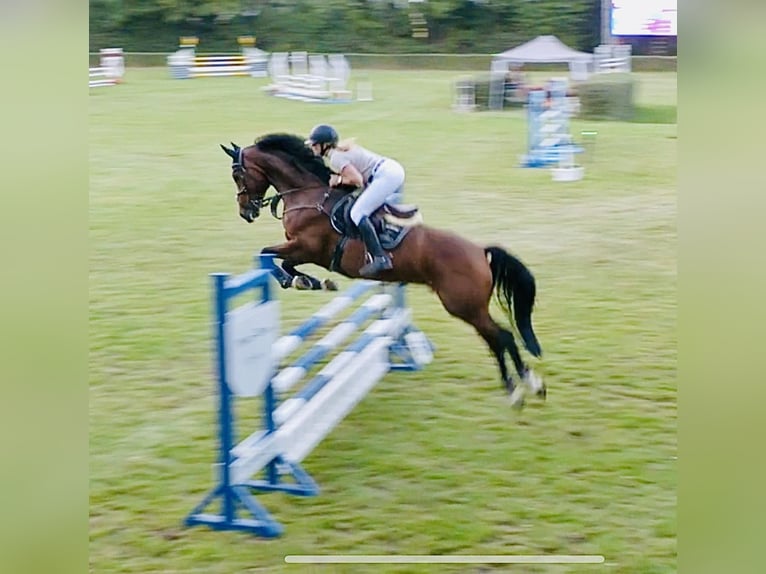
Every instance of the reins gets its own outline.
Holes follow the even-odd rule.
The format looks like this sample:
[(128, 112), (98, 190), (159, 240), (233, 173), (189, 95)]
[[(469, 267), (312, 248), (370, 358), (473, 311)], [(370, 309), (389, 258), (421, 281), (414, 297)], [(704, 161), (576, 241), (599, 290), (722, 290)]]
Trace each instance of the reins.
[[(291, 207), (283, 210), (282, 217), (287, 213), (293, 211), (309, 209), (315, 209), (319, 212), (329, 216), (329, 215), (324, 209), (324, 205), (331, 194), (331, 190), (327, 189), (323, 195), (321, 202), (317, 202), (309, 205), (300, 205)], [(306, 190), (316, 188), (320, 188), (320, 186), (307, 186), (309, 187), (297, 188), (282, 193), (278, 192), (271, 200), (271, 210), (272, 216), (279, 220), (283, 218), (278, 216), (276, 212), (278, 204), (284, 195), (301, 190)]]
[[(314, 209), (328, 216), (330, 215), (324, 210), (324, 204), (330, 196), (332, 191), (327, 184), (314, 184), (312, 185), (293, 188), (283, 191), (276, 190), (275, 194), (271, 196), (265, 196), (259, 199), (250, 199), (250, 202), (262, 209), (266, 204), (270, 204), (270, 210), (271, 214), (275, 219), (280, 220), (284, 217), (285, 213), (293, 211), (308, 209)], [(286, 196), (295, 192), (327, 188), (321, 200), (313, 204), (294, 206), (283, 210), (281, 218), (277, 212), (279, 202)], [(243, 149), (239, 149), (239, 158), (232, 164), (232, 170), (240, 169), (246, 173), (246, 169), (244, 164)], [(251, 162), (251, 167), (260, 173), (268, 183), (272, 182), (264, 170), (256, 164)], [(244, 194), (250, 195), (244, 182), (237, 195), (237, 197)]]

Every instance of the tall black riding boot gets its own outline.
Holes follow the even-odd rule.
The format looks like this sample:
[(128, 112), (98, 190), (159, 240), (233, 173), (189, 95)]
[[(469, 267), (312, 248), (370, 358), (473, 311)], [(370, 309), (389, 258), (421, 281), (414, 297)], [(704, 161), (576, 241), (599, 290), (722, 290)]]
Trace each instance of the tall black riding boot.
[(358, 227), (367, 250), (371, 254), (372, 261), (363, 266), (359, 271), (360, 275), (367, 277), (371, 277), (384, 270), (389, 270), (393, 268), (393, 264), (390, 258), (383, 249), (373, 224), (368, 217), (364, 216), (359, 222)]

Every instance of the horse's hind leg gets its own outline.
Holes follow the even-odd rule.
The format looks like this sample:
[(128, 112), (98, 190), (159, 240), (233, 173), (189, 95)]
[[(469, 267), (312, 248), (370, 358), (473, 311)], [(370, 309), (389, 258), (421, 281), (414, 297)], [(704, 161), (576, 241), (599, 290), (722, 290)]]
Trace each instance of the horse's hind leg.
[(514, 338), (511, 332), (499, 326), (491, 317), (486, 310), (467, 322), (472, 324), (480, 336), (484, 339), (496, 358), (504, 384), (511, 397), (512, 406), (523, 407), (523, 386), (516, 386), (506, 366), (505, 355), (506, 351), (510, 354), (514, 368), (521, 382), (526, 378), (527, 368), (522, 359)]
[[(481, 317), (478, 321), (472, 323), (480, 334), (490, 346), (497, 357), (505, 380), (507, 370), (504, 366), (504, 351), (507, 350), (511, 356), (516, 371), (521, 381), (527, 385), (534, 394), (544, 399), (547, 395), (547, 389), (541, 377), (526, 365), (521, 357), (512, 332), (497, 325), (487, 311)], [(507, 387), (513, 398), (515, 391), (512, 381)]]
[[(489, 314), (487, 303), (488, 297), (478, 297), (475, 284), (469, 283), (471, 289), (457, 289), (455, 282), (444, 286), (438, 286), (435, 290), (446, 310), (452, 315), (463, 320), (474, 327), (478, 333), (485, 341), (496, 358), (504, 386), (510, 394), (512, 405), (519, 407), (523, 405), (523, 387), (515, 385), (506, 363), (505, 352), (509, 351), (515, 369), (520, 379), (524, 380), (527, 369), (521, 357), (512, 333), (498, 325)], [(490, 283), (488, 290), (492, 287)]]

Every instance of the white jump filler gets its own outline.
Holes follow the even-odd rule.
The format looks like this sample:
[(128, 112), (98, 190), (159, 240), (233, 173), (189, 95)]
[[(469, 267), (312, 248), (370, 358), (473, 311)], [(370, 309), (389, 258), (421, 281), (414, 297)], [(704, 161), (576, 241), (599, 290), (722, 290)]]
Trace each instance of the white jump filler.
[[(215, 330), (218, 397), (219, 453), (216, 469), (218, 484), (186, 518), (186, 526), (202, 525), (221, 530), (244, 530), (260, 536), (273, 537), (282, 534), (282, 527), (256, 499), (251, 492), (279, 491), (302, 496), (318, 495), (318, 486), (300, 464), (386, 373), (392, 370), (417, 371), (432, 360), (433, 347), (426, 337), (412, 325), (410, 310), (404, 306), (404, 285), (384, 285), (375, 281), (357, 281), (344, 293), (326, 305), (301, 325), (286, 335), (279, 335), (279, 305), (273, 293), (277, 283), (271, 278), (275, 264), (272, 256), (260, 256), (260, 268), (238, 276), (213, 274), (216, 312)], [(247, 397), (263, 397), (262, 427), (237, 443), (235, 438), (234, 399)], [(377, 291), (315, 343), (300, 351), (307, 339), (329, 324), (336, 316), (372, 291)], [(343, 345), (355, 334), (359, 335), (313, 376), (305, 380), (313, 367)], [(256, 300), (230, 310), (230, 301), (242, 293), (258, 294)], [(203, 513), (204, 508), (216, 501), (221, 505), (218, 514)], [(295, 352), (300, 354), (281, 369), (280, 364)], [(290, 397), (285, 395), (301, 382), (302, 387)], [(257, 473), (264, 473), (261, 480), (252, 479)], [(238, 516), (244, 509), (249, 517)]]

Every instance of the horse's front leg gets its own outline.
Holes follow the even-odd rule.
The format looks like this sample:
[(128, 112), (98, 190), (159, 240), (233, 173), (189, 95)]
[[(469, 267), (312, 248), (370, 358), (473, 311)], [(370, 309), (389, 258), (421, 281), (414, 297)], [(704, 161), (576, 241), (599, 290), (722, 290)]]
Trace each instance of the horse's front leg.
[(296, 269), (297, 265), (304, 262), (296, 262), (289, 260), (283, 260), (282, 267), (283, 271), (293, 276), (293, 286), (297, 289), (317, 290), (338, 291), (338, 284), (328, 278), (320, 280), (310, 275)]
[(260, 254), (273, 255), (277, 258), (282, 259), (281, 267), (273, 266), (272, 273), (281, 287), (286, 288), (293, 287), (299, 290), (338, 290), (337, 284), (329, 279), (321, 280), (297, 270), (296, 266), (305, 262), (300, 256), (301, 249), (295, 240), (290, 240), (284, 243), (263, 248)]
[(272, 275), (282, 289), (286, 289), (293, 286), (293, 281), (295, 278), (293, 274), (284, 269), (284, 261), (289, 257), (297, 250), (296, 241), (292, 240), (278, 245), (271, 245), (260, 250), (262, 255), (273, 255), (278, 259), (282, 259), (283, 263), (281, 267), (276, 265), (271, 266), (270, 270)]

